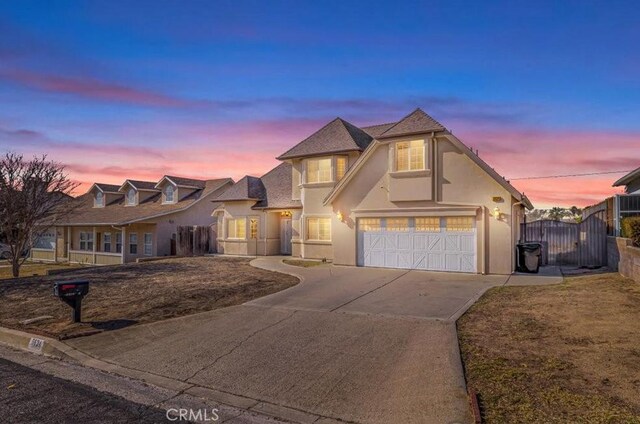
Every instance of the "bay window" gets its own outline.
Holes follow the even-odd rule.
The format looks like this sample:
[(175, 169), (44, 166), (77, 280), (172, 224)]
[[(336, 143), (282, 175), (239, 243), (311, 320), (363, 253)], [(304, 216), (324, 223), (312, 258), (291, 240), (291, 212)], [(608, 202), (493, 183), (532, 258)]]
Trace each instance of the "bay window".
[(332, 182), (332, 158), (324, 158), (322, 159), (308, 159), (306, 163), (306, 183), (319, 183)]
[(307, 230), (306, 235), (307, 240), (322, 241), (331, 241), (331, 218), (307, 218), (306, 223)]
[(227, 220), (227, 238), (234, 239), (246, 239), (246, 218), (233, 218)]

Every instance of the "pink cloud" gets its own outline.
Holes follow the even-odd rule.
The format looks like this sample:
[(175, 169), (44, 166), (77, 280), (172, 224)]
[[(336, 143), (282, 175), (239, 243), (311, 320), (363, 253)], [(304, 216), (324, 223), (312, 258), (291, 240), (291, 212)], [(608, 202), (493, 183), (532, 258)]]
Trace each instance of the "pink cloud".
[(31, 88), (49, 92), (76, 95), (81, 97), (152, 106), (174, 107), (185, 105), (185, 101), (174, 97), (112, 83), (105, 82), (92, 78), (75, 78), (39, 73), (23, 70), (6, 70), (0, 70), (0, 78)]

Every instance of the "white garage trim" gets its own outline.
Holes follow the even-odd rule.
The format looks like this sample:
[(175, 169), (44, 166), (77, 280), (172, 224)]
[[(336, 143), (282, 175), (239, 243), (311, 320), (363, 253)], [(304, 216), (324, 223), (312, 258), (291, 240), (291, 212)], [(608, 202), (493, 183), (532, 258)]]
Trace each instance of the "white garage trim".
[(397, 268), (477, 273), (477, 242), (476, 219), (471, 216), (427, 216), (418, 217), (357, 218), (357, 265), (363, 266)]

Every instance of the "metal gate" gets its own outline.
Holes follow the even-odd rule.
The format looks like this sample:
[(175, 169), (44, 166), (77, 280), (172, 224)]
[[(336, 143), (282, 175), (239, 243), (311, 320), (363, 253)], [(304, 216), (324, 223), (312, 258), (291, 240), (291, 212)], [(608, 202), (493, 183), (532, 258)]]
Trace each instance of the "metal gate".
[(579, 223), (573, 223), (551, 220), (541, 220), (521, 224), (521, 241), (542, 243), (542, 259), (543, 265), (573, 265), (591, 267), (607, 265), (607, 232), (606, 211), (597, 211)]

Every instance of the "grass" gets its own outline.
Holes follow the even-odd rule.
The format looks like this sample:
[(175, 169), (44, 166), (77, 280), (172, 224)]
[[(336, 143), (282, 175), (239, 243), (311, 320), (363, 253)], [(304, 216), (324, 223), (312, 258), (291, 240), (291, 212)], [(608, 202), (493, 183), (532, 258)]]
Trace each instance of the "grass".
[[(51, 270), (76, 268), (80, 265), (53, 263), (41, 263), (25, 262), (20, 269), (20, 278), (46, 275), (47, 271)], [(9, 279), (13, 278), (11, 265), (7, 261), (2, 261), (0, 264), (0, 280)]]
[(320, 266), (322, 265), (326, 265), (326, 262), (319, 261), (303, 260), (286, 259), (282, 262), (288, 265), (307, 268), (312, 267)]
[(491, 289), (457, 322), (460, 344), (468, 385), (478, 392), (485, 423), (521, 422), (534, 423), (640, 423), (640, 299), (640, 285), (613, 273), (567, 278), (562, 285), (541, 287), (504, 287)]
[[(250, 260), (242, 258), (210, 258), (198, 257), (173, 259), (79, 270), (61, 275), (0, 281), (0, 326), (9, 327), (64, 338), (93, 332), (117, 329), (125, 326), (156, 321), (235, 305), (285, 289), (298, 283), (298, 279), (292, 276), (255, 268), (249, 265)], [(83, 323), (75, 324), (70, 322), (71, 308), (52, 295), (53, 281), (84, 279), (90, 280), (90, 290), (83, 302)], [(24, 325), (20, 321), (49, 315), (51, 318)]]

